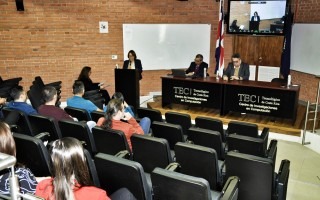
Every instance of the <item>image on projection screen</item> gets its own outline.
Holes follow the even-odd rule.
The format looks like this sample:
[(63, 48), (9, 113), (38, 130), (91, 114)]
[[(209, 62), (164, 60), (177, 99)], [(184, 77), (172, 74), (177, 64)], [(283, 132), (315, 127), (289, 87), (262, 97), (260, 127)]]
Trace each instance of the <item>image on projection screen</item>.
[(123, 35), (124, 55), (124, 59), (127, 59), (127, 54), (129, 50), (133, 50), (137, 53), (137, 58), (141, 60), (143, 68), (143, 70), (155, 70), (181, 68), (188, 68), (190, 64), (194, 59), (196, 54), (202, 54), (204, 58), (204, 62), (210, 63), (210, 44), (211, 24), (123, 24)]

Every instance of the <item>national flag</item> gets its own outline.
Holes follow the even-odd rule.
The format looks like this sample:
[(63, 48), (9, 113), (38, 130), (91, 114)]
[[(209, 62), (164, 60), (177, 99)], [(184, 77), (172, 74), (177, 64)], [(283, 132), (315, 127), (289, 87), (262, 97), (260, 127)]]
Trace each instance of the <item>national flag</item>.
[(220, 0), (219, 13), (219, 21), (217, 34), (216, 47), (215, 57), (216, 59), (216, 74), (220, 74), (219, 75), (221, 78), (223, 74), (224, 64), (224, 12), (223, 10), (224, 0)]

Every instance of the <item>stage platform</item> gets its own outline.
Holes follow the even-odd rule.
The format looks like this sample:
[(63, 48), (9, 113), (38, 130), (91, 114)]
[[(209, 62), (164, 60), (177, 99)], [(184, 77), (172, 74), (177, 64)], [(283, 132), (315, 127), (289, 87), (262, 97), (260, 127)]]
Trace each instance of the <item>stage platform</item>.
[(146, 107), (160, 110), (163, 115), (168, 111), (172, 111), (190, 114), (193, 121), (197, 116), (204, 116), (208, 117), (217, 118), (223, 121), (224, 125), (227, 125), (231, 120), (242, 121), (257, 124), (261, 131), (264, 127), (269, 127), (271, 132), (284, 134), (294, 136), (300, 137), (304, 124), (304, 121), (306, 109), (305, 106), (301, 105), (298, 106), (297, 115), (295, 122), (290, 119), (284, 119), (258, 115), (250, 114), (243, 114), (239, 113), (231, 112), (224, 116), (220, 116), (219, 110), (215, 109), (211, 109), (199, 107), (193, 107), (182, 105), (176, 104), (172, 104), (169, 106), (162, 108), (161, 97), (161, 96), (154, 97), (154, 102), (148, 102)]

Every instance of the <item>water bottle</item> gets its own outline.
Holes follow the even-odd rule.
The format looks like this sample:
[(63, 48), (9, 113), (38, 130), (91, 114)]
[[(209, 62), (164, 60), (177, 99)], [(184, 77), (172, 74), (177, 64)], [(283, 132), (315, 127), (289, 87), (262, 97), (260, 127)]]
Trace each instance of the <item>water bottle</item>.
[(288, 75), (287, 83), (287, 87), (290, 87), (291, 83), (291, 75)]
[(204, 68), (204, 72), (203, 76), (205, 79), (207, 75), (206, 68)]
[(219, 80), (219, 70), (217, 70), (216, 75), (216, 79)]
[(117, 63), (116, 65), (116, 69), (119, 69), (119, 67)]

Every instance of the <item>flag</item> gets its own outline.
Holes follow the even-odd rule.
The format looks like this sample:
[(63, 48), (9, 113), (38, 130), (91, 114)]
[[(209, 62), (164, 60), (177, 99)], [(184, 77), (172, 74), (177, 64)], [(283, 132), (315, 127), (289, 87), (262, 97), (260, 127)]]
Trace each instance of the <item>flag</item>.
[(285, 18), (285, 27), (284, 31), (285, 35), (283, 45), (283, 49), (281, 57), (281, 63), (280, 72), (284, 78), (284, 79), (288, 79), (287, 78), (290, 73), (290, 69), (291, 49), (291, 42), (292, 30), (293, 18), (293, 14), (291, 11), (291, 7), (292, 6), (288, 5), (288, 11)]
[(221, 78), (223, 74), (224, 64), (224, 25), (224, 12), (223, 10), (224, 0), (220, 0), (219, 13), (219, 21), (217, 34), (216, 47), (215, 57), (216, 61), (216, 74), (218, 73)]

